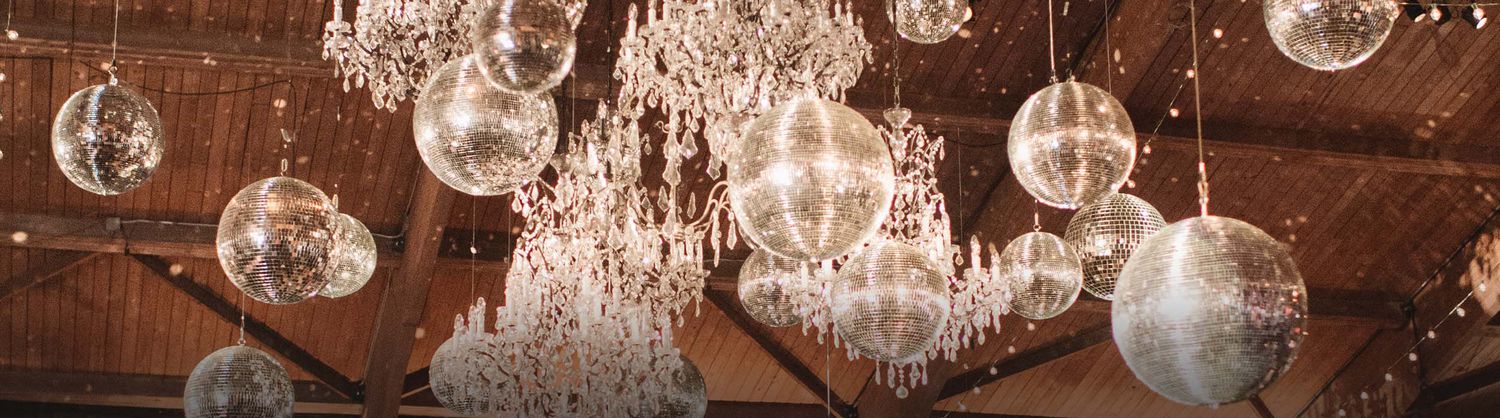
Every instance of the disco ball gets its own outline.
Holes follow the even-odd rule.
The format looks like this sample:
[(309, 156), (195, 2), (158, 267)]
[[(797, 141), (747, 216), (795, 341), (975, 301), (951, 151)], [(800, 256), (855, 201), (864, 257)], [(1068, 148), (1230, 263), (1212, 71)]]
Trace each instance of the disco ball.
[(54, 159), (66, 178), (82, 189), (100, 195), (111, 196), (129, 192), (147, 181), (162, 159), (165, 148), (161, 123), (158, 113), (146, 98), (127, 88), (113, 82), (86, 88), (75, 93), (62, 105), (53, 123), (51, 140)]
[(551, 97), (544, 94), (513, 93), (496, 88), (485, 82), (472, 55), (448, 63), (431, 78), (416, 103), (413, 120), (414, 135), (418, 151), (424, 163), (435, 176), (454, 189), (476, 196), (492, 196), (513, 192), (542, 171), (554, 151), (558, 138), (558, 119), (556, 107)]
[(319, 294), (331, 298), (338, 298), (352, 294), (364, 287), (373, 275), (377, 261), (377, 248), (372, 234), (358, 219), (346, 214), (339, 214), (341, 225), (336, 240), (336, 245), (342, 245), (332, 273), (332, 278)]
[(753, 319), (772, 327), (784, 327), (800, 324), (802, 318), (794, 299), (804, 280), (802, 263), (774, 256), (763, 250), (757, 250), (752, 253), (742, 266), (739, 274), (738, 291), (741, 303)]
[(968, 8), (968, 0), (886, 0), (885, 7), (888, 16), (897, 26), (897, 32), (905, 39), (922, 44), (932, 44), (944, 41), (956, 33), (964, 22)]
[(262, 351), (243, 345), (238, 345), (220, 349), (212, 353), (197, 364), (188, 378), (184, 392), (184, 402), (185, 416), (189, 418), (248, 418), (293, 417), (294, 390), (287, 372), (274, 358)]
[(504, 355), (493, 343), (493, 334), (486, 334), (481, 337), (456, 335), (443, 343), (435, 353), (429, 368), (429, 380), (434, 395), (445, 408), (463, 415), (474, 416), (494, 416), (506, 410), (501, 391), (511, 389), (516, 378), (500, 369), (499, 359)]
[(1011, 125), (1007, 150), (1010, 164), (1019, 183), (1035, 198), (1048, 205), (1065, 209), (1075, 209), (1103, 198), (1116, 191), (1125, 183), (1134, 163), (1136, 144), (1134, 128), (1126, 111), (1108, 92), (1088, 84), (1070, 81), (1051, 85), (1032, 95), (1023, 105)]
[(657, 418), (701, 418), (705, 416), (707, 407), (707, 397), (705, 381), (697, 367), (685, 356), (678, 356), (681, 360), (681, 367), (673, 371), (668, 393), (662, 394), (656, 401), (646, 405), (644, 413), (638, 416)]
[(829, 100), (803, 98), (781, 104), (751, 122), (742, 138), (733, 144), (728, 157), (728, 192), (732, 208), (745, 235), (762, 247), (781, 257), (802, 261), (822, 261), (842, 256), (857, 248), (875, 234), (889, 212), (895, 184), (892, 158), (882, 137), (868, 120), (847, 106)]
[(576, 50), (576, 41), (568, 11), (559, 0), (496, 0), (481, 15), (472, 31), (472, 42), (483, 76), (498, 87), (515, 92), (541, 93), (559, 85), (572, 68)]
[(882, 362), (900, 362), (911, 360), (931, 347), (946, 324), (950, 313), (950, 291), (946, 279), (921, 249), (896, 241), (882, 240), (857, 253), (841, 267), (831, 293), (833, 321), (840, 337), (862, 356)]
[(224, 210), (219, 221), (216, 241), (218, 258), (227, 276), (236, 287), (255, 300), (271, 304), (291, 304), (314, 296), (331, 282), (334, 263), (339, 257), (336, 239), (342, 222), (330, 201), (321, 190), (303, 181), (288, 177), (272, 177), (251, 184), (238, 192)]
[(1156, 393), (1180, 403), (1195, 405), (1216, 405), (1242, 401), (1256, 394), (1290, 368), (1303, 338), (1307, 310), (1306, 289), (1296, 266), (1284, 246), (1251, 224), (1232, 219), (1211, 216), (1192, 218), (1174, 223), (1146, 239), (1126, 264), (1120, 276), (1112, 308), (1113, 336), (1122, 356), (1136, 376)]
[(1377, 50), (1389, 35), (1398, 12), (1398, 3), (1391, 0), (1265, 0), (1263, 4), (1264, 19), (1272, 39), (1283, 54), (1303, 65), (1318, 70), (1330, 71), (1350, 68), (1363, 62)]
[(1063, 239), (1053, 234), (1041, 232), (1031, 232), (1012, 240), (1002, 252), (997, 272), (1008, 290), (1010, 310), (1026, 318), (1036, 320), (1048, 319), (1064, 313), (1078, 299), (1083, 281), (1081, 265), (1078, 257)]
[(1105, 300), (1113, 300), (1115, 283), (1123, 266), (1138, 246), (1148, 237), (1163, 228), (1166, 224), (1159, 212), (1147, 202), (1140, 198), (1129, 194), (1118, 193), (1084, 207), (1075, 214), (1068, 227), (1065, 238), (1069, 245), (1077, 252), (1083, 267), (1083, 289), (1095, 296)]

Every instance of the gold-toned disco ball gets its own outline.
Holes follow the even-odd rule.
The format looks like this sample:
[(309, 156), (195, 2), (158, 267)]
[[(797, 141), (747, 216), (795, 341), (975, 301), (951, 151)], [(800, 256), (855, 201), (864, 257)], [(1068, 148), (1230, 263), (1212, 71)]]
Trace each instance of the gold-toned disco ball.
[(803, 275), (804, 264), (799, 262), (775, 256), (764, 250), (755, 250), (741, 267), (738, 280), (738, 294), (742, 305), (752, 318), (761, 323), (773, 327), (785, 327), (799, 324), (803, 320), (800, 310), (795, 301), (796, 294), (804, 288), (806, 279)]
[(1032, 95), (1021, 107), (1010, 128), (1007, 150), (1010, 164), (1017, 180), (1036, 199), (1050, 206), (1066, 209), (1075, 209), (1099, 200), (1119, 190), (1125, 183), (1134, 165), (1136, 150), (1136, 139), (1133, 125), (1126, 111), (1111, 94), (1092, 85), (1072, 81), (1053, 84)]
[(243, 345), (236, 345), (215, 351), (198, 363), (189, 376), (184, 391), (185, 416), (189, 418), (289, 418), (293, 416), (294, 389), (286, 371), (277, 361), (265, 352)]
[(319, 294), (326, 297), (337, 298), (355, 293), (367, 284), (374, 272), (377, 264), (378, 250), (373, 236), (361, 221), (347, 214), (339, 214), (341, 225), (335, 244), (342, 246), (332, 272), (333, 277)]
[(576, 51), (576, 40), (568, 10), (560, 0), (494, 0), (480, 16), (471, 33), (473, 48), (484, 77), (496, 86), (514, 92), (537, 94), (558, 86), (573, 67)]
[(858, 252), (840, 268), (830, 296), (832, 317), (839, 336), (861, 356), (883, 362), (902, 362), (920, 355), (933, 345), (939, 334), (946, 325), (951, 311), (950, 289), (946, 279), (922, 250), (907, 244), (890, 240), (882, 240)]
[(558, 116), (554, 101), (548, 94), (515, 93), (496, 88), (484, 80), (472, 55), (448, 63), (431, 78), (416, 103), (413, 118), (414, 138), (422, 161), (432, 173), (450, 187), (474, 196), (494, 196), (512, 192), (536, 177), (544, 168), (555, 150), (559, 135)]
[(148, 180), (161, 161), (165, 150), (164, 133), (158, 113), (147, 99), (134, 91), (113, 81), (108, 84), (95, 85), (76, 92), (62, 105), (52, 125), (51, 142), (55, 162), (68, 180), (84, 190), (95, 194), (109, 196), (122, 194), (135, 189)]
[(1145, 200), (1129, 194), (1117, 193), (1100, 201), (1082, 208), (1074, 215), (1066, 231), (1065, 240), (1078, 253), (1084, 272), (1083, 289), (1093, 295), (1105, 300), (1113, 300), (1115, 283), (1127, 260), (1145, 239), (1167, 225), (1159, 212)]
[(920, 44), (933, 44), (944, 41), (956, 33), (964, 22), (969, 5), (969, 0), (885, 0), (885, 9), (888, 16), (897, 26), (897, 32), (904, 38)]
[(1009, 298), (1008, 306), (1011, 311), (1028, 319), (1041, 320), (1055, 317), (1069, 309), (1079, 296), (1082, 286), (1082, 269), (1077, 255), (1063, 239), (1053, 234), (1042, 232), (1031, 232), (1012, 240), (1001, 253), (998, 274), (1005, 284)]
[(1264, 0), (1263, 4), (1264, 20), (1273, 41), (1284, 55), (1303, 65), (1317, 70), (1332, 71), (1353, 67), (1368, 59), (1383, 43), (1389, 34), (1399, 11), (1397, 2), (1392, 0)]
[(295, 303), (314, 296), (332, 280), (335, 262), (339, 259), (337, 239), (342, 222), (331, 202), (321, 190), (303, 181), (288, 177), (273, 177), (250, 184), (236, 194), (221, 214), (216, 239), (219, 262), (232, 283), (247, 295), (261, 302), (272, 304)]

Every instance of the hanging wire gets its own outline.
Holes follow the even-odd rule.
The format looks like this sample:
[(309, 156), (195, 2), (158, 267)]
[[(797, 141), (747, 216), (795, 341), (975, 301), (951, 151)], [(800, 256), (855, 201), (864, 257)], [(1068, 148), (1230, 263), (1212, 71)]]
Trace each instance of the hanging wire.
[(1103, 3), (1103, 23), (1105, 47), (1106, 73), (1106, 91), (1113, 95), (1112, 83), (1114, 51), (1111, 45), (1111, 39), (1110, 20), (1112, 20), (1111, 11), (1111, 2), (1106, 0), (1101, 3)]
[(1189, 5), (1192, 60), (1192, 74), (1189, 75), (1192, 80), (1194, 96), (1196, 140), (1197, 146), (1199, 183), (1198, 183), (1200, 214), (1206, 217), (1209, 213), (1209, 187), (1204, 154), (1204, 142), (1202, 117), (1200, 73), (1199, 68), (1200, 60), (1199, 55), (1196, 4), (1194, 0), (1188, 0)]
[(1040, 204), (1039, 200), (1034, 200), (1033, 211), (1033, 232), (1039, 232), (1043, 229), (1040, 223)]
[(471, 256), (470, 283), (470, 301), (476, 301), (477, 279), (477, 198), (470, 197), (471, 209), (470, 218), (471, 224), (471, 239), (469, 243), (469, 251)]
[(1054, 5), (1054, 0), (1047, 0), (1048, 20), (1048, 48), (1050, 72), (1051, 72), (1050, 79), (1053, 84), (1059, 82), (1056, 65), (1057, 63), (1055, 52), (1054, 23), (1053, 9)]
[(246, 319), (244, 299), (244, 292), (238, 292), (238, 307), (240, 311), (239, 322), (239, 331), (237, 344), (243, 346), (246, 342), (244, 334), (245, 334), (245, 327)]
[(115, 0), (113, 3), (114, 24), (111, 45), (111, 56), (109, 69), (109, 73), (111, 77), (111, 84), (117, 80), (115, 76), (118, 69), (117, 62), (118, 39), (119, 29), (119, 0)]

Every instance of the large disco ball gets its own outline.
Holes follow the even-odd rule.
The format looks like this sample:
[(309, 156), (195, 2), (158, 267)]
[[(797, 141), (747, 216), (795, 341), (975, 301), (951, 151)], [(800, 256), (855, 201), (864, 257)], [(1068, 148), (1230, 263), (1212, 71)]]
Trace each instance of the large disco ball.
[(697, 367), (686, 356), (679, 356), (682, 365), (672, 372), (667, 393), (663, 394), (653, 402), (649, 402), (638, 416), (656, 418), (701, 418), (705, 416), (707, 407), (707, 397), (705, 381)]
[(1078, 254), (1084, 272), (1083, 289), (1095, 296), (1105, 300), (1113, 300), (1115, 284), (1122, 268), (1133, 252), (1145, 239), (1163, 228), (1166, 224), (1157, 209), (1139, 197), (1122, 193), (1118, 193), (1080, 209), (1073, 217), (1066, 231), (1065, 239)]
[(1051, 85), (1032, 95), (1023, 105), (1011, 125), (1007, 149), (1011, 167), (1019, 183), (1035, 198), (1050, 206), (1066, 209), (1075, 209), (1106, 197), (1123, 186), (1134, 165), (1136, 150), (1135, 132), (1129, 116), (1119, 102), (1106, 91), (1085, 83), (1069, 81)]
[(221, 266), (234, 285), (253, 299), (270, 304), (291, 304), (314, 296), (332, 280), (335, 261), (339, 260), (336, 241), (342, 221), (330, 201), (321, 190), (303, 181), (288, 177), (272, 177), (251, 184), (238, 192), (224, 209), (217, 230), (217, 253)]
[(931, 347), (946, 324), (950, 313), (950, 290), (946, 279), (922, 250), (907, 244), (889, 240), (882, 240), (862, 250), (841, 266), (830, 296), (833, 320), (839, 336), (862, 356), (882, 362), (900, 362), (911, 360)]
[(1177, 402), (1194, 405), (1216, 405), (1242, 401), (1258, 393), (1291, 367), (1303, 337), (1307, 310), (1306, 289), (1297, 268), (1284, 246), (1256, 227), (1234, 219), (1210, 216), (1190, 218), (1170, 225), (1145, 240), (1125, 265), (1118, 282), (1112, 310), (1114, 340), (1132, 372), (1153, 391)]
[(341, 225), (335, 243), (340, 246), (339, 256), (332, 271), (332, 278), (319, 294), (326, 297), (335, 298), (346, 296), (356, 292), (366, 285), (374, 273), (378, 257), (376, 244), (372, 235), (362, 222), (348, 214), (339, 214)]
[(416, 102), (413, 120), (415, 142), (423, 162), (435, 176), (454, 189), (476, 196), (491, 196), (514, 192), (544, 169), (558, 142), (558, 119), (556, 107), (551, 97), (544, 94), (515, 93), (495, 88), (485, 81), (474, 58), (470, 55), (447, 63), (431, 78)]
[(497, 87), (516, 92), (541, 93), (559, 85), (572, 68), (576, 51), (576, 40), (567, 8), (558, 0), (495, 0), (481, 15), (471, 33), (474, 52), (484, 76)]
[(785, 327), (799, 324), (802, 320), (800, 310), (795, 301), (796, 293), (802, 289), (805, 281), (802, 263), (772, 255), (762, 249), (753, 252), (741, 267), (738, 280), (738, 292), (741, 303), (751, 317), (763, 324), (773, 327)]
[(79, 187), (92, 193), (108, 196), (129, 192), (144, 183), (156, 169), (162, 159), (165, 148), (161, 123), (158, 113), (145, 97), (115, 82), (87, 87), (75, 93), (62, 105), (53, 123), (51, 140), (54, 159), (66, 178)]
[(1081, 265), (1076, 254), (1063, 239), (1053, 234), (1042, 232), (1032, 232), (1013, 239), (1001, 253), (998, 272), (1009, 294), (1008, 306), (1011, 311), (1028, 319), (1041, 320), (1056, 317), (1070, 308), (1080, 294), (1083, 279)]
[(846, 255), (872, 237), (889, 213), (895, 185), (892, 157), (882, 137), (868, 120), (847, 106), (829, 100), (802, 98), (781, 104), (751, 122), (742, 138), (733, 144), (728, 157), (728, 194), (736, 217), (745, 234), (758, 245), (781, 257), (802, 261), (822, 261)]
[(967, 0), (886, 0), (885, 6), (888, 16), (896, 24), (897, 32), (904, 38), (920, 44), (932, 44), (944, 41), (956, 33), (964, 22), (969, 5)]
[(185, 416), (189, 418), (248, 418), (293, 417), (294, 390), (287, 372), (277, 361), (265, 352), (243, 345), (236, 345), (215, 351), (198, 363), (189, 376), (184, 391), (184, 404)]
[(1398, 13), (1398, 2), (1391, 0), (1264, 0), (1263, 5), (1264, 19), (1271, 37), (1282, 53), (1302, 65), (1319, 70), (1331, 71), (1349, 68), (1362, 63), (1380, 47), (1389, 34)]

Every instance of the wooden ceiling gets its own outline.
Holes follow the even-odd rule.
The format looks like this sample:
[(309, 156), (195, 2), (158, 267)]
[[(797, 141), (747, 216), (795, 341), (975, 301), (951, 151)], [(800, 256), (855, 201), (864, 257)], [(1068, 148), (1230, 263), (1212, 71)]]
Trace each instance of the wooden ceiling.
[[(478, 293), (498, 302), (509, 238), (520, 225), (503, 198), (469, 198), (442, 187), (423, 168), (411, 144), (409, 102), (392, 112), (373, 108), (366, 90), (346, 91), (319, 54), (318, 37), (333, 8), (326, 0), (138, 0), (121, 2), (122, 79), (139, 86), (162, 113), (170, 148), (161, 169), (140, 189), (120, 197), (97, 197), (70, 185), (53, 165), (47, 138), (53, 113), (72, 91), (103, 81), (112, 14), (108, 0), (17, 0), (11, 25), (22, 38), (0, 44), (0, 136), (0, 237), (0, 334), (0, 408), (24, 416), (172, 416), (183, 379), (200, 358), (238, 338), (232, 318), (242, 305), (254, 322), (246, 331), (250, 343), (276, 353), (298, 384), (303, 413), (443, 415), (423, 386), (424, 367), (470, 298), (468, 264), (453, 258), (476, 234), (482, 258)], [(1335, 73), (1315, 72), (1282, 57), (1265, 33), (1259, 2), (1199, 0), (1204, 102), (1214, 213), (1250, 221), (1289, 245), (1312, 292), (1314, 318), (1300, 358), (1289, 373), (1254, 401), (1208, 409), (1178, 405), (1154, 394), (1134, 378), (1108, 339), (1108, 304), (1086, 299), (1062, 318), (1034, 322), (1010, 316), (986, 344), (961, 353), (961, 362), (934, 364), (933, 381), (902, 401), (871, 379), (875, 364), (846, 358), (796, 329), (767, 329), (745, 319), (732, 294), (733, 261), (718, 269), (705, 301), (677, 332), (677, 344), (706, 375), (713, 416), (825, 416), (824, 403), (855, 408), (865, 417), (898, 416), (1229, 416), (1399, 416), (1411, 411), (1442, 416), (1488, 416), (1484, 396), (1500, 378), (1500, 331), (1489, 323), (1500, 307), (1492, 293), (1474, 292), (1463, 317), (1447, 315), (1454, 305), (1489, 279), (1500, 176), (1500, 124), (1489, 117), (1500, 107), (1497, 34), (1455, 21), (1443, 26), (1399, 20), (1384, 47), (1360, 67)], [(1029, 228), (1032, 201), (1010, 176), (1003, 148), (1009, 118), (1029, 94), (1048, 84), (1046, 2), (1039, 0), (981, 0), (957, 37), (934, 46), (901, 44), (903, 96), (923, 124), (950, 140), (940, 179), (959, 233), (1001, 245)], [(1155, 204), (1170, 221), (1195, 214), (1192, 96), (1182, 90), (1190, 58), (1184, 0), (1059, 1), (1056, 38), (1059, 73), (1109, 88), (1125, 105), (1148, 148), (1128, 190)], [(212, 258), (212, 226), (229, 197), (245, 184), (275, 174), (281, 158), (291, 159), (296, 175), (340, 196), (342, 207), (382, 236), (381, 266), (370, 286), (348, 298), (274, 307), (241, 301)], [(628, 0), (591, 3), (580, 33), (579, 65), (559, 95), (566, 122), (608, 93), (608, 22), (621, 34)], [(871, 115), (885, 107), (893, 71), (890, 27), (873, 0), (854, 4), (877, 51), (848, 102)], [(1061, 232), (1071, 214), (1044, 209), (1044, 229)], [(1437, 338), (1420, 343), (1416, 362), (1404, 359), (1418, 337), (1438, 323)], [(295, 146), (282, 146), (282, 128), (297, 132)]]

